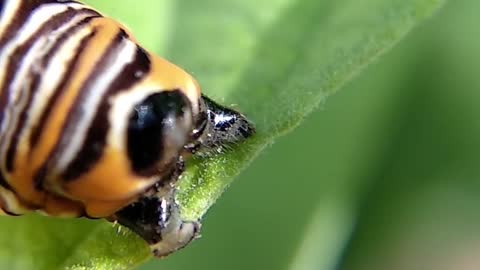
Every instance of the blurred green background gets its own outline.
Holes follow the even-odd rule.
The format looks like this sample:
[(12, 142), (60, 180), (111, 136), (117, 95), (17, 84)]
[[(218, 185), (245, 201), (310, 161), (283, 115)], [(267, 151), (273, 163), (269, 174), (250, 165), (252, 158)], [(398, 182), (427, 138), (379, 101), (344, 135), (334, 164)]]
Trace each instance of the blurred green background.
[(334, 267), (341, 269), (480, 269), (480, 170), (479, 166), (480, 132), (480, 40), (479, 19), (480, 1), (451, 1), (435, 16), (417, 28), (397, 46), (326, 102), (294, 132), (282, 138), (259, 157), (234, 183), (207, 215), (204, 221), (203, 237), (188, 248), (163, 260), (152, 260), (139, 269), (308, 269), (311, 262), (323, 269)]

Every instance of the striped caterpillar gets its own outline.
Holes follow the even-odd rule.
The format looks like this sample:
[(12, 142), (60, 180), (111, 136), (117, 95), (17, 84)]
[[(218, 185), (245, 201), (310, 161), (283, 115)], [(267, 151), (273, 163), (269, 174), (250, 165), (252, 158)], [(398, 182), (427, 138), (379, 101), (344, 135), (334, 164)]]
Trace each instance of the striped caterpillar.
[(148, 52), (137, 44), (132, 34), (119, 23), (102, 15), (97, 11), (77, 1), (59, 0), (1, 0), (0, 8), (0, 206), (5, 215), (20, 215), (33, 211), (53, 216), (103, 218), (117, 222), (129, 228), (147, 241), (156, 256), (161, 257), (183, 247), (198, 235), (200, 221), (183, 221), (174, 199), (176, 182), (183, 172), (186, 158), (245, 140), (255, 132), (252, 124), (240, 113), (220, 105), (203, 95), (197, 82), (188, 73), (169, 62)]

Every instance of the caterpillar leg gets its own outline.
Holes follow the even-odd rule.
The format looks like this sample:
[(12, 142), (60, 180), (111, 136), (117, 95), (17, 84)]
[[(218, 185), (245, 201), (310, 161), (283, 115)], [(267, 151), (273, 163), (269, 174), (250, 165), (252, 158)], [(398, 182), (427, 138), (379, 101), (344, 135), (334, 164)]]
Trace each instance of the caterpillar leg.
[(155, 195), (140, 198), (138, 201), (128, 206), (115, 214), (114, 218), (121, 224), (129, 228), (143, 238), (150, 246), (155, 257), (163, 257), (171, 253), (184, 247), (193, 240), (199, 237), (199, 233), (201, 225), (198, 221), (188, 221), (182, 220), (178, 206), (174, 199), (173, 187), (170, 192), (165, 193), (163, 190)]
[(144, 194), (134, 203), (124, 208), (115, 214), (112, 218), (130, 229), (144, 239), (150, 246), (153, 254), (157, 257), (164, 257), (184, 247), (199, 236), (201, 224), (197, 221), (187, 221), (182, 219), (179, 207), (175, 201), (175, 182), (184, 170), (184, 164), (182, 158), (179, 158), (174, 170), (167, 176), (168, 181), (158, 183)]

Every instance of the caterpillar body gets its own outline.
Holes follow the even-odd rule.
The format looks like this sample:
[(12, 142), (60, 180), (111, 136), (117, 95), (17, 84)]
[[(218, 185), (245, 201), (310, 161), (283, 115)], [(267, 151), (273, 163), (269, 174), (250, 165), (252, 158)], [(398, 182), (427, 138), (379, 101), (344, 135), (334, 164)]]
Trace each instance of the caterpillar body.
[(7, 215), (20, 215), (33, 211), (55, 216), (103, 218), (123, 224), (146, 240), (156, 256), (164, 256), (184, 246), (197, 236), (200, 225), (199, 221), (184, 221), (174, 200), (176, 182), (184, 169), (185, 158), (213, 149), (242, 141), (254, 134), (254, 127), (242, 114), (218, 104), (201, 94), (200, 87), (192, 76), (173, 64), (147, 51), (139, 45), (131, 33), (119, 23), (78, 1), (58, 0), (1, 0), (0, 5), (0, 208)]

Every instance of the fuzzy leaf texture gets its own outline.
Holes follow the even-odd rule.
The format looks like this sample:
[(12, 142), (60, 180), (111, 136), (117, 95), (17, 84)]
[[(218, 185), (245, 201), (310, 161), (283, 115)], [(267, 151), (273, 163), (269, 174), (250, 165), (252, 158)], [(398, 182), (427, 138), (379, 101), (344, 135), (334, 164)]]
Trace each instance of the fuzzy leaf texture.
[[(126, 24), (146, 48), (157, 53), (189, 71), (201, 83), (204, 93), (223, 104), (230, 105), (244, 113), (255, 123), (258, 133), (248, 142), (235, 146), (228, 153), (204, 160), (193, 160), (188, 163), (188, 170), (180, 182), (178, 198), (184, 217), (188, 219), (200, 219), (240, 172), (267, 146), (271, 145), (277, 137), (290, 131), (301, 123), (302, 119), (356, 74), (401, 39), (417, 24), (426, 18), (442, 5), (442, 0), (259, 0), (169, 0), (115, 1), (88, 0), (89, 4)], [(30, 215), (22, 217), (0, 217), (0, 269), (132, 269), (151, 257), (143, 241), (123, 228), (104, 221), (59, 219)]]

